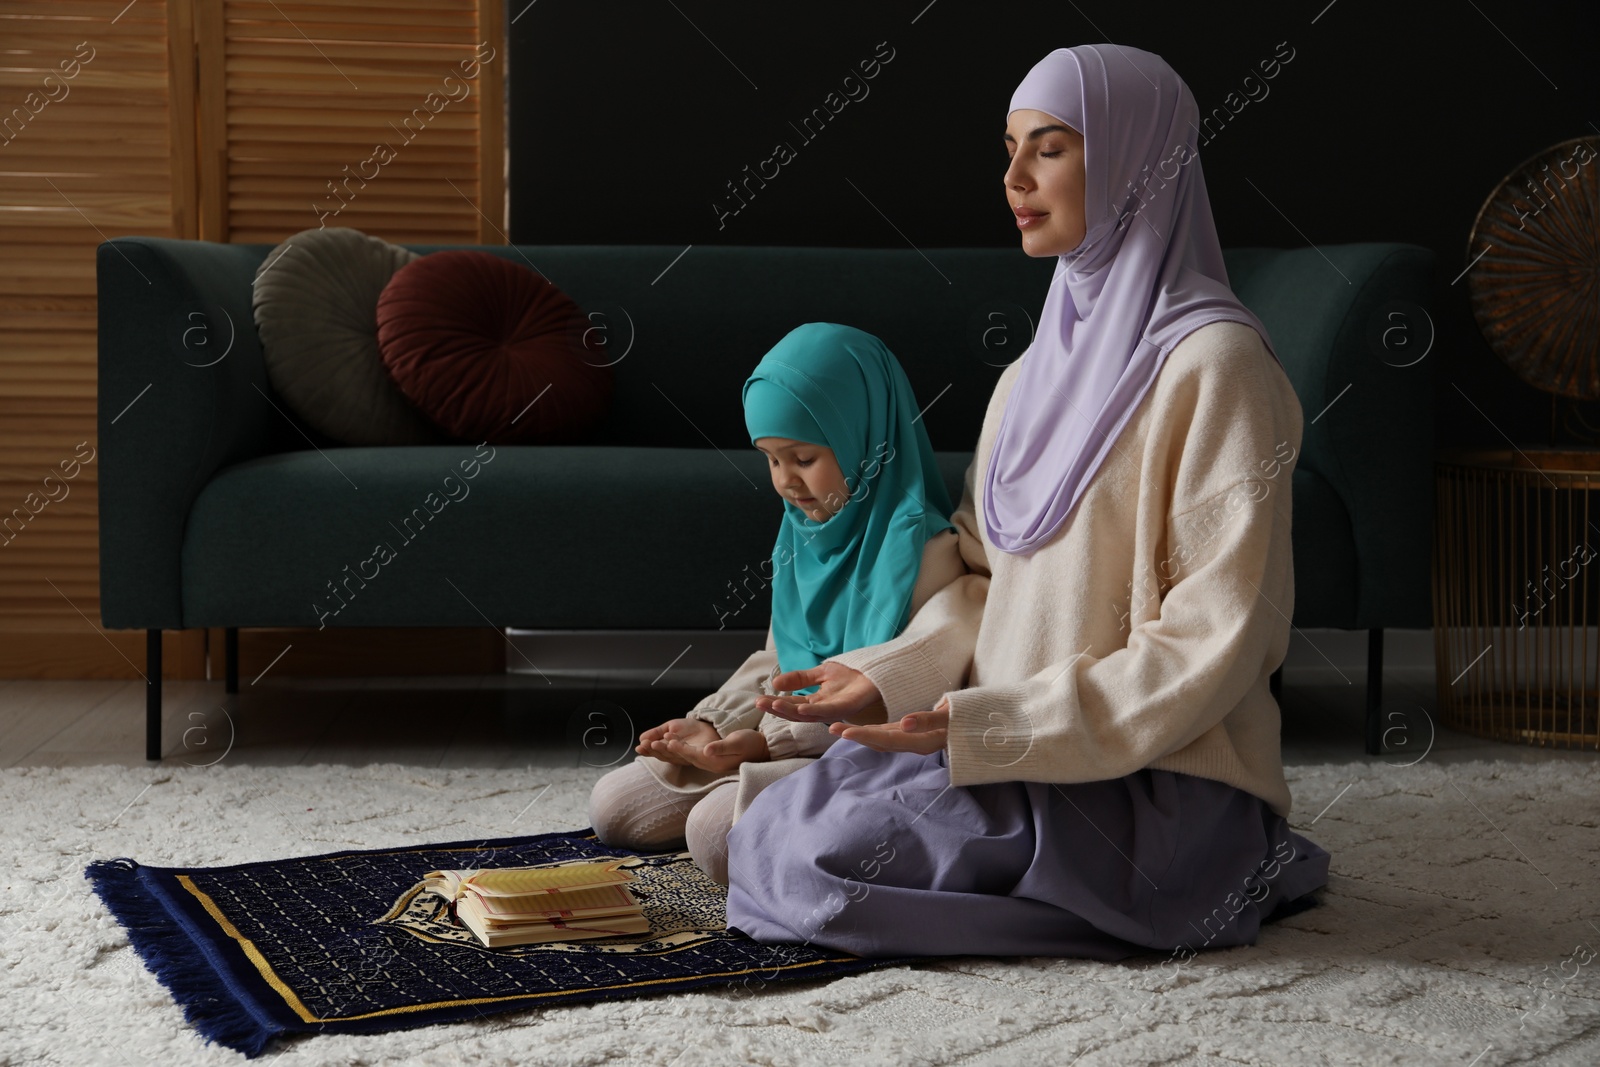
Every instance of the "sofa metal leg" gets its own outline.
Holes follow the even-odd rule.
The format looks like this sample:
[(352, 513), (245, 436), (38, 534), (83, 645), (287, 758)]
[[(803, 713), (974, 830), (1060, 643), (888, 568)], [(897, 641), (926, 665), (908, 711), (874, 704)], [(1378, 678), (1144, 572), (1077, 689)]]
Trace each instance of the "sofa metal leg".
[(232, 694), (238, 694), (238, 628), (232, 627), (224, 629), (225, 689), (225, 693)]
[(1380, 715), (1383, 681), (1383, 628), (1369, 629), (1365, 723), (1365, 743), (1367, 755), (1379, 755), (1382, 750), (1382, 723)]
[(159, 761), (162, 757), (162, 718), (162, 631), (158, 629), (147, 629), (146, 665), (147, 687), (146, 760)]
[(1272, 695), (1276, 699), (1281, 698), (1283, 669), (1281, 664), (1269, 677), (1269, 689)]

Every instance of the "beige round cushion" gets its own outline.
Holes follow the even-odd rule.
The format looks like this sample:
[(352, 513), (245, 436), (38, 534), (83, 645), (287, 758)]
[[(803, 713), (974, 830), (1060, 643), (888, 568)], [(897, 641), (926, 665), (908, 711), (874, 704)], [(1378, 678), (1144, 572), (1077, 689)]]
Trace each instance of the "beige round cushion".
[(287, 239), (270, 253), (258, 269), (253, 285), (254, 318), (259, 332), (267, 375), (272, 387), (297, 417), (324, 435), (345, 444), (375, 446), (437, 443), (444, 436), (399, 390), (384, 367), (377, 339), (376, 303), (391, 275), (419, 256), (409, 250), (349, 228), (308, 229)]

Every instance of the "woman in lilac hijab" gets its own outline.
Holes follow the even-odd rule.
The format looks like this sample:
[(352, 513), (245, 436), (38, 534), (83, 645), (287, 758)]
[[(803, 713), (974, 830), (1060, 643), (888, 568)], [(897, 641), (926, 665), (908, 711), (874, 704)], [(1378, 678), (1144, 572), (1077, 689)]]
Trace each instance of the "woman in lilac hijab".
[[(1188, 87), (1160, 57), (1135, 48), (1097, 43), (1052, 51), (1017, 86), (1007, 111), (1005, 192), (1027, 255), (1058, 259), (1032, 345), (998, 380), (954, 522), (968, 572), (929, 600), (898, 638), (775, 678), (781, 696), (760, 698), (761, 709), (798, 721), (828, 722), (842, 739), (813, 765), (764, 791), (734, 826), (729, 841), (728, 925), (767, 943), (803, 942), (864, 955), (1069, 955), (1111, 960), (1154, 949), (1183, 959), (1200, 949), (1254, 943), (1262, 924), (1308, 906), (1327, 879), (1329, 853), (1288, 827), (1291, 800), (1279, 752), (1279, 710), (1267, 681), (1286, 655), (1293, 602), (1290, 484), (1303, 415), (1264, 326), (1230, 291), (1196, 146), (1198, 112)], [(850, 720), (882, 703), (886, 725), (858, 726)]]

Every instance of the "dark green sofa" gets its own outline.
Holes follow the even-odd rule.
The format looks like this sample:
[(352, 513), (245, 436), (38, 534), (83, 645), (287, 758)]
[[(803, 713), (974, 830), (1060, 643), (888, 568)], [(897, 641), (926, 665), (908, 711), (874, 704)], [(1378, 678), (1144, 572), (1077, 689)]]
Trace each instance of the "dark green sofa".
[[(500, 447), (443, 509), (404, 524), (475, 446), (342, 448), (298, 424), (269, 386), (251, 313), (251, 279), (271, 247), (128, 236), (98, 248), (101, 611), (106, 628), (144, 628), (149, 634), (147, 757), (160, 758), (160, 630), (222, 626), (233, 654), (239, 626), (512, 626), (542, 629), (765, 629), (768, 604), (747, 577), (768, 554), (781, 506), (743, 432), (740, 386), (762, 353), (796, 324), (820, 320), (850, 324), (882, 336), (906, 367), (955, 499), (995, 378), (1023, 349), (1055, 264), (1008, 249), (885, 250), (745, 247), (651, 246), (528, 246), (486, 249), (533, 265), (581, 304), (608, 337), (617, 377), (609, 419), (585, 446)], [(1368, 751), (1376, 751), (1382, 627), (1429, 627), (1432, 455), (1430, 360), (1398, 368), (1374, 346), (1395, 308), (1427, 305), (1433, 254), (1414, 245), (1360, 244), (1320, 249), (1230, 249), (1226, 258), (1233, 288), (1269, 328), (1306, 412), (1302, 455), (1292, 480), (1297, 626), (1370, 630)], [(398, 551), (374, 576), (368, 560), (381, 540)], [(237, 689), (236, 654), (228, 656), (228, 691)]]

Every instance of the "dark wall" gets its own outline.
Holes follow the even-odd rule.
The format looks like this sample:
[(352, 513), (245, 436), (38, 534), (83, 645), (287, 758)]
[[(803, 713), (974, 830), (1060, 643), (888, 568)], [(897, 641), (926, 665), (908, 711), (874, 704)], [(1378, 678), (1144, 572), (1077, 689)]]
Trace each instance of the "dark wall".
[[(1600, 405), (1552, 400), (1505, 370), (1477, 332), (1466, 296), (1467, 237), (1482, 202), (1508, 172), (1544, 147), (1582, 134), (1600, 148), (1600, 82), (1593, 53), (1600, 27), (1593, 3), (1501, 0), (1188, 3), (1025, 2), (985, 6), (953, 0), (769, 5), (702, 0), (649, 4), (594, 0), (510, 0), (509, 142), (512, 240), (532, 244), (755, 244), (868, 247), (1017, 246), (1017, 236), (1000, 184), (1006, 157), (1001, 139), (1010, 94), (1026, 71), (1052, 48), (1108, 40), (1160, 53), (1188, 83), (1204, 115), (1228, 103), (1239, 110), (1202, 145), (1201, 156), (1223, 247), (1402, 240), (1432, 248), (1440, 258), (1433, 307), (1437, 438), (1440, 444), (1587, 441), (1600, 439)], [(826, 122), (798, 128), (832, 91), (849, 100)], [(767, 161), (765, 187), (752, 182), (742, 205), (728, 190)], [(1260, 63), (1277, 58), (1275, 78), (1262, 80)], [(773, 156), (782, 141), (794, 156)]]

